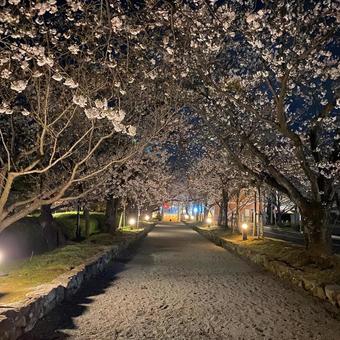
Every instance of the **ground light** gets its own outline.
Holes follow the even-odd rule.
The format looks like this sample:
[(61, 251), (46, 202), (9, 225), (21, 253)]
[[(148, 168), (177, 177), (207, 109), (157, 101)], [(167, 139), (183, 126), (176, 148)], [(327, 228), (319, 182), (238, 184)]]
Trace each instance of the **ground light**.
[(191, 217), (187, 214), (184, 215), (185, 220), (187, 220)]
[(212, 222), (212, 218), (208, 217), (206, 220), (207, 223), (209, 228), (210, 228)]
[(149, 221), (150, 220), (150, 216), (149, 215), (145, 215), (145, 221)]
[(132, 217), (132, 218), (129, 219), (128, 224), (131, 226), (135, 226), (136, 224), (136, 219)]
[(243, 223), (242, 226), (242, 236), (243, 240), (247, 240), (247, 235), (248, 225), (245, 223)]
[[(4, 262), (5, 258), (5, 254), (1, 251), (0, 252), (0, 265)], [(3, 273), (0, 269), (0, 277), (5, 276), (6, 276), (9, 274), (4, 272)]]
[(190, 216), (190, 220), (194, 220), (196, 218), (194, 216)]

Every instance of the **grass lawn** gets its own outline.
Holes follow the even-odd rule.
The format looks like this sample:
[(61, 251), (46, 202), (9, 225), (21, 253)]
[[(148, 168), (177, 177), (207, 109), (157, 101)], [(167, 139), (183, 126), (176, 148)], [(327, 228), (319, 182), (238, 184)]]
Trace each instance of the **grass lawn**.
[(143, 229), (135, 230), (128, 230), (124, 229), (117, 231), (115, 235), (107, 234), (99, 234), (93, 235), (83, 242), (70, 244), (47, 253), (35, 256), (31, 259), (27, 259), (13, 262), (6, 267), (0, 265), (0, 272), (8, 273), (7, 276), (0, 277), (0, 305), (4, 306), (5, 304), (19, 301), (24, 299), (27, 294), (36, 287), (42, 284), (50, 282), (61, 274), (66, 272), (81, 264), (87, 259), (106, 249), (110, 246), (117, 244), (133, 236), (137, 232)]
[(133, 233), (139, 232), (143, 230), (143, 228), (137, 227), (139, 228), (135, 227), (127, 226), (121, 226), (123, 227), (119, 228), (120, 231), (127, 232), (135, 232)]
[[(58, 212), (53, 214), (54, 219), (58, 222), (67, 238), (68, 239), (72, 240), (76, 238), (77, 211), (69, 211), (65, 212)], [(89, 234), (95, 234), (101, 232), (103, 229), (105, 215), (102, 213), (94, 212), (90, 212), (90, 223)], [(80, 224), (81, 234), (84, 238), (85, 234), (85, 221), (82, 211), (80, 214)]]

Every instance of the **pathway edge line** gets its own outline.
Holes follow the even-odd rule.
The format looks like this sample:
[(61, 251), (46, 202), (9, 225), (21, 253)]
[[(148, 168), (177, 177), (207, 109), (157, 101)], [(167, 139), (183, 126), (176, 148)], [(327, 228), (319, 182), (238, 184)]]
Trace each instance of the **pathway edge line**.
[(15, 340), (26, 333), (33, 329), (36, 323), (50, 312), (60, 303), (73, 297), (85, 282), (90, 280), (108, 268), (109, 265), (122, 255), (124, 251), (147, 236), (149, 232), (153, 229), (155, 225), (149, 225), (144, 228), (144, 230), (137, 234), (129, 240), (118, 245), (114, 245), (109, 249), (101, 252), (85, 261), (84, 263), (65, 273), (59, 276), (50, 283), (36, 287), (33, 292), (29, 294), (25, 300), (17, 303), (10, 304), (8, 307), (0, 306), (0, 340)]
[(199, 234), (215, 244), (240, 256), (264, 268), (274, 274), (281, 279), (287, 280), (295, 286), (302, 288), (310, 294), (324, 301), (330, 302), (332, 305), (337, 307), (337, 314), (340, 310), (340, 284), (333, 284), (322, 286), (318, 285), (315, 281), (310, 280), (306, 277), (298, 270), (281, 261), (276, 260), (271, 258), (265, 254), (261, 254), (240, 246), (234, 243), (220, 237), (209, 231), (205, 231), (196, 226), (191, 226), (191, 228)]

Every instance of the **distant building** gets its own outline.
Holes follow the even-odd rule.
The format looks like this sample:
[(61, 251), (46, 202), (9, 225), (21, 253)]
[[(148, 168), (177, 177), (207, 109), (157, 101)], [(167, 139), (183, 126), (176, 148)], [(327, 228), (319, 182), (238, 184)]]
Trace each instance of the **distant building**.
[(165, 202), (160, 209), (160, 213), (162, 217), (162, 221), (173, 222), (179, 222), (185, 220), (200, 221), (204, 221), (205, 208), (204, 204), (200, 202), (190, 202), (172, 201), (170, 202)]

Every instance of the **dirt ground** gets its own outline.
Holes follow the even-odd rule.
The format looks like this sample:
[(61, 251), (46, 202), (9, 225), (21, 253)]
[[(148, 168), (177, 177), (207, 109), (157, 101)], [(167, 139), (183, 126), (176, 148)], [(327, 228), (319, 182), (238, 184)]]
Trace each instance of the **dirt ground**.
[(110, 270), (94, 281), (89, 283), (73, 300), (58, 307), (37, 325), (35, 329), (23, 339), (148, 339), (258, 339), (289, 340), (318, 339), (333, 340), (340, 339), (340, 321), (334, 319), (324, 304), (272, 276), (260, 268), (245, 261), (208, 241), (186, 226), (179, 224), (164, 224), (156, 227), (133, 253), (117, 262)]

